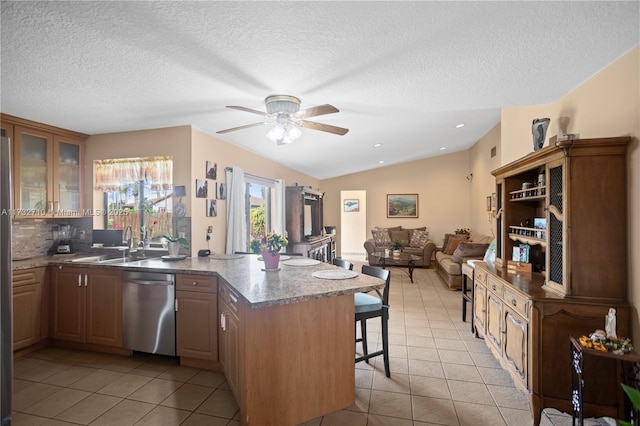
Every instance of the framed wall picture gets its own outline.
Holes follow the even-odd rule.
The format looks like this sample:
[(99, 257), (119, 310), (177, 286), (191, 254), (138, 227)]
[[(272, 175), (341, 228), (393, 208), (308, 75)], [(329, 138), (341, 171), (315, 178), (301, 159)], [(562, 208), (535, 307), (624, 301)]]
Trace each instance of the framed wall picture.
[(345, 199), (343, 202), (344, 212), (358, 212), (359, 210), (359, 199)]
[(217, 178), (217, 163), (210, 161), (206, 161), (206, 178), (216, 180)]
[(207, 180), (203, 179), (196, 179), (196, 197), (199, 198), (207, 198), (208, 192), (208, 185)]
[(418, 194), (387, 194), (387, 218), (418, 218)]
[(209, 217), (216, 217), (217, 215), (217, 201), (214, 199), (208, 199), (206, 205), (207, 207), (206, 212), (206, 216)]

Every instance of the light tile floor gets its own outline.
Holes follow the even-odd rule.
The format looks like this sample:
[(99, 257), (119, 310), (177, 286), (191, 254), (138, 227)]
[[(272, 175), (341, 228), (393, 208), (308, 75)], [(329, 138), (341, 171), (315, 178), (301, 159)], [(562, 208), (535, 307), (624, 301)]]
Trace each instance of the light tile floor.
[[(349, 408), (309, 421), (305, 425), (389, 426), (420, 425), (530, 425), (531, 417), (526, 396), (515, 388), (512, 380), (491, 354), (483, 341), (475, 338), (470, 331), (470, 323), (462, 323), (460, 292), (448, 290), (433, 269), (416, 269), (413, 285), (403, 270), (392, 268), (390, 327), (391, 378), (385, 378), (382, 357), (373, 358), (368, 366), (364, 361), (356, 365), (356, 403)], [(126, 357), (54, 348), (47, 348), (14, 361), (13, 425), (103, 425), (107, 426), (134, 425), (238, 425), (238, 407), (221, 373), (178, 366), (175, 359), (142, 354)], [(543, 425), (570, 425), (571, 417), (556, 412), (543, 416)], [(380, 344), (379, 321), (370, 320), (368, 324), (370, 349)], [(358, 271), (362, 262), (354, 262)]]

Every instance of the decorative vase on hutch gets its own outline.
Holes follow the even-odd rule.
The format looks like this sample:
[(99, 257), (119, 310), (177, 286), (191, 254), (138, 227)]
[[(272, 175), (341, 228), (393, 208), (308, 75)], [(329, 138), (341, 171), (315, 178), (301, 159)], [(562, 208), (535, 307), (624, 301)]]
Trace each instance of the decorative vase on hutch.
[(262, 256), (265, 266), (265, 270), (277, 270), (279, 265), (280, 253), (272, 253), (267, 250), (262, 250)]

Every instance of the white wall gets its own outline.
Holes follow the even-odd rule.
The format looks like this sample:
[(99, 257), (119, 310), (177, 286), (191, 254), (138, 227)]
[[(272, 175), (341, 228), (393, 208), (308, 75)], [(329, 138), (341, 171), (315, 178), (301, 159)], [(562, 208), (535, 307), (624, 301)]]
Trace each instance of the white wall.
[[(354, 255), (360, 256), (364, 256), (366, 252), (363, 246), (363, 241), (367, 239), (366, 217), (367, 215), (367, 192), (364, 190), (342, 190), (340, 196), (342, 207), (345, 199), (357, 199), (359, 202), (359, 211), (355, 212), (345, 212), (343, 207), (341, 210), (340, 223), (339, 229), (342, 231), (338, 235), (340, 251), (338, 253), (339, 256), (346, 257)], [(324, 225), (332, 225), (328, 223)]]

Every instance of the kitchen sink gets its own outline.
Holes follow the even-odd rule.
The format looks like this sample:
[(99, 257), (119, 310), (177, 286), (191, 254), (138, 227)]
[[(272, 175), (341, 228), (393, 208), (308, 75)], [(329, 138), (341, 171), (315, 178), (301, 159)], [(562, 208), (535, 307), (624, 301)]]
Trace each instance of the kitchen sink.
[(142, 258), (138, 258), (129, 256), (123, 257), (121, 256), (115, 257), (112, 255), (97, 255), (93, 256), (87, 256), (76, 258), (69, 260), (69, 262), (76, 263), (98, 264), (101, 265), (134, 264), (138, 265), (147, 260), (153, 259), (153, 257)]
[(71, 259), (70, 262), (75, 263), (94, 263), (107, 260), (111, 257), (107, 255), (96, 255), (94, 256), (89, 256)]
[(117, 257), (119, 258), (114, 258), (102, 260), (97, 261), (96, 263), (103, 264), (115, 264), (131, 262), (131, 261), (138, 260), (131, 257)]

